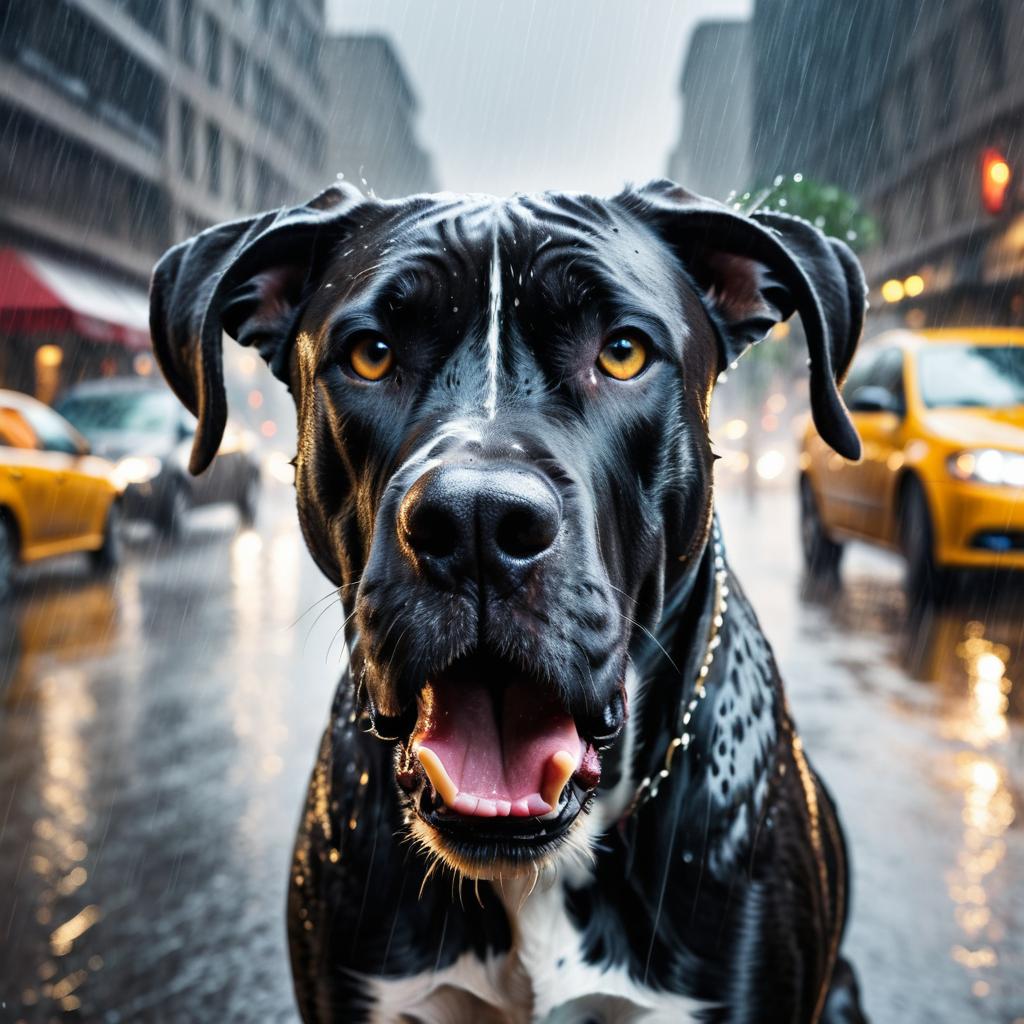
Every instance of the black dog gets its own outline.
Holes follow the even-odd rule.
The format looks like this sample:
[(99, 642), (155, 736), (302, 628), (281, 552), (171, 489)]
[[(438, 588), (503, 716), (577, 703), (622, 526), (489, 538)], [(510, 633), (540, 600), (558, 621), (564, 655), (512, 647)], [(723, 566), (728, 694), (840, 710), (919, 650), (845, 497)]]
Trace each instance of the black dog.
[(799, 311), (808, 341), (813, 414), (820, 433), (842, 455), (857, 458), (860, 446), (837, 390), (861, 334), (865, 287), (850, 250), (800, 220), (768, 212), (747, 216), (660, 181), (606, 200), (566, 193), (508, 198), (442, 195), (387, 202), (332, 188), (307, 205), (215, 227), (167, 253), (152, 279), (152, 330), (157, 357), (176, 394), (200, 419), (190, 468), (200, 473), (215, 456), (225, 422), (221, 331), (256, 349), (295, 395), (299, 426), (296, 483), (301, 524), (311, 552), (355, 618), (348, 673), (337, 691), (297, 840), (289, 909), (293, 972), (305, 1021), (861, 1021), (853, 975), (838, 955), (848, 895), (844, 846), (834, 806), (802, 753), (767, 640), (727, 568), (713, 513), (708, 408), (716, 376), (774, 324)]

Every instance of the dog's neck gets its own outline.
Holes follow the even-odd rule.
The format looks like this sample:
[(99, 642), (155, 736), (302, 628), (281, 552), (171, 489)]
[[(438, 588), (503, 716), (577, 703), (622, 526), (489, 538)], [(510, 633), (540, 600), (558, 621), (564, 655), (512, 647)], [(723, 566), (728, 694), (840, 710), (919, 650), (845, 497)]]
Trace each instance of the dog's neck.
[(606, 826), (630, 814), (639, 804), (655, 797), (667, 778), (664, 772), (680, 751), (681, 728), (689, 722), (709, 671), (718, 632), (715, 622), (720, 615), (725, 569), (717, 523), (709, 515), (707, 532), (694, 552), (671, 566), (660, 616), (654, 629), (643, 633), (633, 651), (627, 679), (630, 718), (620, 744), (612, 751), (598, 803), (600, 822)]

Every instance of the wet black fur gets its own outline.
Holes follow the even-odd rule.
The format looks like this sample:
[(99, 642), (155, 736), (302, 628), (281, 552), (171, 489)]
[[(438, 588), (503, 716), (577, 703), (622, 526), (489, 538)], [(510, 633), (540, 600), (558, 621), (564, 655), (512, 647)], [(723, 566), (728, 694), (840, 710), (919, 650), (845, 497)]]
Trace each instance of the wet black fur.
[[(447, 966), (461, 953), (509, 950), (510, 925), (488, 882), (460, 900), (450, 877), (438, 872), (424, 884), (427, 860), (402, 839), (408, 804), (394, 781), (394, 745), (366, 733), (367, 710), (399, 722), (427, 674), (476, 646), (529, 669), (583, 721), (601, 713), (631, 660), (643, 684), (632, 714), (637, 736), (633, 764), (606, 757), (604, 787), (626, 772), (636, 781), (658, 769), (696, 675), (712, 612), (710, 393), (718, 374), (773, 324), (799, 310), (808, 340), (814, 421), (834, 448), (854, 458), (860, 448), (837, 391), (861, 332), (864, 282), (850, 251), (801, 221), (776, 214), (743, 215), (659, 181), (608, 200), (565, 194), (514, 197), (424, 196), (388, 203), (334, 188), (307, 205), (217, 227), (168, 252), (153, 275), (152, 324), (156, 354), (175, 392), (201, 418), (191, 466), (198, 472), (213, 458), (226, 420), (220, 349), (222, 328), (258, 350), (295, 395), (299, 425), (296, 484), (301, 525), (312, 554), (355, 616), (349, 671), (338, 688), (299, 832), (288, 908), (296, 992), (305, 1021), (358, 1020), (368, 1009), (362, 976), (396, 977)], [(628, 815), (600, 841), (593, 884), (565, 896), (593, 963), (625, 967), (638, 982), (717, 1004), (704, 1018), (715, 1021), (860, 1021), (853, 975), (838, 957), (848, 892), (843, 840), (830, 798), (801, 757), (770, 648), (734, 579), (730, 607), (707, 693), (693, 720), (694, 741), (655, 800)], [(531, 466), (556, 488), (566, 514), (556, 557), (506, 595), (467, 582), (440, 589), (413, 572), (396, 539), (396, 506), (430, 458), (513, 462)], [(502, 268), (501, 362), (497, 414), (477, 438), (436, 436), (455, 417), (476, 422), (485, 394), (489, 270), (495, 243)], [(650, 339), (653, 362), (637, 380), (622, 384), (590, 372), (609, 333), (628, 326)], [(346, 368), (347, 350), (367, 330), (385, 336), (396, 352), (398, 371), (379, 385), (358, 381)]]

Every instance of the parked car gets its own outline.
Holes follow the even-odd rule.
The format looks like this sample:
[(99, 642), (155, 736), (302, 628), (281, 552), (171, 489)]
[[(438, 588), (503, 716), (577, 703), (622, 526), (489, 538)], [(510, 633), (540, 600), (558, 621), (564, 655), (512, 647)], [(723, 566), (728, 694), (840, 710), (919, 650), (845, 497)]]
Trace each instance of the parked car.
[(94, 568), (101, 571), (116, 566), (120, 553), (119, 526), (119, 491), (113, 464), (90, 453), (89, 442), (53, 410), (29, 396), (0, 389), (0, 600), (9, 594), (16, 564), (76, 552), (88, 552)]
[(800, 484), (801, 531), (806, 568), (814, 574), (838, 569), (843, 541), (856, 538), (897, 550), (906, 557), (908, 591), (915, 597), (937, 591), (949, 569), (1024, 567), (1024, 330), (995, 328), (952, 329), (888, 332), (864, 347), (855, 360), (843, 392), (863, 444), (863, 459), (853, 464), (830, 451), (810, 424), (802, 441)]
[(251, 436), (229, 421), (219, 453), (211, 467), (198, 477), (192, 477), (186, 468), (197, 423), (165, 386), (138, 378), (116, 378), (84, 383), (72, 388), (58, 404), (58, 410), (88, 439), (94, 451), (116, 462), (116, 472), (125, 489), (123, 504), (125, 517), (150, 521), (171, 538), (178, 537), (192, 507), (227, 502), (236, 506), (244, 523), (254, 522), (259, 496), (259, 463)]

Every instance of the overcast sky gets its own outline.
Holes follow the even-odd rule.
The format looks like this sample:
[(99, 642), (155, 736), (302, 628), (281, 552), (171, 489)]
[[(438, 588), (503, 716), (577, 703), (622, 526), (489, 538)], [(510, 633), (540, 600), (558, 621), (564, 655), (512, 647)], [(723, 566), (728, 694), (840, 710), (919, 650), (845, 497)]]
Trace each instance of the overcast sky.
[(327, 0), (328, 24), (333, 31), (381, 31), (392, 38), (421, 103), (417, 134), (432, 154), (442, 188), (500, 194), (556, 188), (612, 193), (628, 181), (642, 181), (665, 173), (668, 155), (678, 136), (681, 118), (678, 88), (682, 62), (691, 30), (702, 19), (749, 17), (751, 0)]

